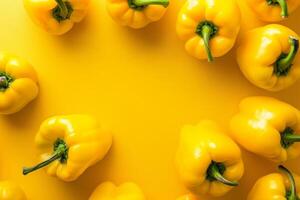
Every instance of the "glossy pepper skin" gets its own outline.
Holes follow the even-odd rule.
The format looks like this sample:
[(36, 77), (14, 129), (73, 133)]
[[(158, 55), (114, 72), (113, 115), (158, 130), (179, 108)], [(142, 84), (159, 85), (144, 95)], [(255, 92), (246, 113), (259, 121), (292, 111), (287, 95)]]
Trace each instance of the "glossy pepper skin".
[(0, 114), (11, 114), (15, 113), (19, 111), (24, 107), (31, 101), (37, 97), (39, 91), (37, 74), (33, 68), (28, 62), (21, 58), (7, 53), (0, 52)]
[(241, 17), (240, 10), (235, 0), (187, 0), (181, 9), (178, 16), (176, 27), (177, 33), (180, 38), (185, 41), (185, 48), (189, 54), (199, 59), (208, 59), (208, 61), (213, 61), (213, 58), (222, 56), (228, 52), (234, 45), (240, 29), (240, 25)]
[(259, 179), (255, 184), (249, 194), (247, 200), (262, 200), (260, 199), (269, 200), (299, 200), (300, 194), (300, 193), (295, 189), (300, 187), (300, 178), (296, 174), (292, 174), (289, 170), (282, 166), (279, 166), (279, 169), (283, 172), (281, 173), (273, 173), (265, 176)]
[(295, 83), (300, 76), (300, 64), (299, 41), (299, 36), (293, 31), (286, 27), (279, 25), (272, 24), (266, 26), (254, 29), (247, 33), (241, 42), (237, 50), (237, 61), (241, 70), (245, 76), (250, 82), (259, 87), (271, 91), (278, 91), (286, 88)]
[(102, 131), (96, 120), (92, 117), (88, 115), (69, 115), (67, 116), (58, 116), (52, 117), (44, 121), (41, 126), (39, 131), (36, 136), (35, 141), (37, 147), (41, 153), (40, 155), (42, 162), (35, 166), (29, 168), (27, 167), (23, 168), (23, 174), (25, 175), (46, 166), (47, 173), (48, 175), (55, 176), (64, 181), (72, 181), (76, 179), (88, 168), (104, 158), (111, 146), (112, 142), (112, 136), (110, 132)]
[(124, 183), (119, 186), (117, 186), (114, 184), (110, 182), (105, 182), (97, 187), (89, 199), (90, 200), (144, 200), (146, 199), (141, 189), (135, 183), (129, 182)]
[(297, 158), (300, 154), (300, 144), (296, 142), (300, 141), (300, 111), (288, 104), (269, 97), (248, 97), (241, 101), (239, 107), (239, 111), (232, 119), (230, 124), (231, 134), (232, 138), (243, 147), (249, 151), (264, 157), (275, 162), (284, 162), (290, 159)]
[(191, 194), (186, 194), (188, 195), (184, 195), (176, 199), (179, 200), (201, 200), (195, 196)]
[(126, 26), (136, 29), (142, 28), (152, 22), (157, 21), (162, 18), (169, 4), (169, 0), (106, 0), (107, 9), (110, 15), (115, 21), (121, 25)]
[(61, 35), (71, 30), (75, 23), (79, 23), (85, 16), (87, 12), (90, 0), (31, 0), (23, 0), (25, 8), (33, 21), (39, 26), (51, 34), (57, 35)]
[(267, 22), (277, 22), (282, 20), (288, 17), (290, 13), (292, 13), (298, 6), (300, 1), (298, 0), (247, 0), (247, 2), (249, 6), (257, 16), (260, 20)]
[(183, 127), (181, 134), (178, 150), (176, 156), (176, 165), (180, 178), (186, 187), (191, 192), (196, 195), (201, 194), (209, 194), (213, 196), (222, 196), (238, 184), (238, 180), (243, 176), (244, 167), (240, 150), (237, 144), (221, 131), (215, 123), (211, 121), (201, 121), (197, 126), (190, 126), (190, 125)]
[(20, 186), (13, 182), (9, 181), (3, 181), (1, 182), (0, 183), (0, 200), (25, 200), (27, 199), (25, 194), (23, 190), (20, 187)]

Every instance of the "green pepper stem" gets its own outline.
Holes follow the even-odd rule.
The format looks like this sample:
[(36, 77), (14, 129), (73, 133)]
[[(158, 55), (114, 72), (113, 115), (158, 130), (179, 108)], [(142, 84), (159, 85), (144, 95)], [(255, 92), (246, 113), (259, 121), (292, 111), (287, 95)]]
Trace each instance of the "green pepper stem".
[(296, 142), (300, 142), (300, 135), (296, 134), (294, 130), (292, 128), (288, 127), (286, 127), (284, 131), (280, 133), (281, 139), (281, 141), (280, 141), (283, 148), (287, 149), (288, 148)]
[(66, 19), (68, 15), (68, 11), (69, 13), (66, 3), (63, 1), (65, 0), (55, 0), (60, 10), (60, 16), (64, 19)]
[(287, 18), (288, 16), (288, 6), (286, 0), (276, 0), (276, 3), (277, 1), (281, 8), (281, 14), (282, 18)]
[(230, 181), (228, 180), (221, 174), (219, 169), (216, 163), (212, 163), (208, 171), (208, 175), (213, 178), (222, 183), (226, 185), (233, 186), (237, 186), (238, 184), (238, 182), (234, 181)]
[(9, 83), (9, 82), (6, 76), (0, 76), (0, 89), (6, 89), (8, 87)]
[(286, 134), (282, 136), (282, 139), (286, 142), (294, 143), (295, 142), (300, 142), (300, 135), (290, 134)]
[(287, 200), (297, 200), (299, 199), (296, 192), (296, 186), (294, 178), (292, 174), (288, 169), (281, 165), (277, 168), (279, 168), (279, 170), (286, 174), (290, 183), (290, 188), (289, 192), (287, 196)]
[(209, 43), (211, 36), (213, 32), (213, 28), (209, 25), (203, 25), (201, 32), (202, 37), (204, 42), (205, 49), (208, 57), (208, 61), (211, 62), (213, 61), (213, 57), (210, 49)]
[(65, 145), (62, 144), (58, 146), (57, 149), (52, 156), (48, 159), (40, 163), (35, 166), (31, 167), (24, 167), (23, 170), (23, 175), (26, 175), (32, 172), (44, 167), (48, 165), (54, 161), (62, 158), (62, 157), (67, 151), (67, 149)]
[(299, 49), (299, 40), (296, 38), (292, 36), (289, 37), (289, 42), (291, 46), (290, 45), (290, 50), (288, 54), (284, 57), (279, 59), (277, 62), (278, 68), (281, 70), (279, 71), (283, 71), (285, 70), (291, 66), (295, 57), (296, 56)]
[(132, 3), (137, 6), (141, 6), (154, 5), (164, 5), (162, 6), (167, 7), (169, 4), (169, 0), (133, 0)]

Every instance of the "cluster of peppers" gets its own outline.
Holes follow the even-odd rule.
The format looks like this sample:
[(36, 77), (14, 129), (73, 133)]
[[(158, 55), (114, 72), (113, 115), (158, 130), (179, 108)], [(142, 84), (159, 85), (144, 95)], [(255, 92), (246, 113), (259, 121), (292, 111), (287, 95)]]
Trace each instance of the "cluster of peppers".
[[(213, 56), (218, 57), (223, 55), (231, 49), (236, 39), (240, 26), (240, 11), (235, 0), (221, 1), (223, 0), (187, 0), (180, 12), (178, 17), (177, 26), (178, 35), (187, 41), (193, 39), (190, 43), (194, 43), (186, 46), (187, 50), (196, 57), (201, 58), (207, 58), (212, 61)], [(71, 30), (74, 24), (80, 22), (86, 14), (91, 0), (23, 0), (25, 7), (33, 21), (51, 34), (61, 35)], [(115, 21), (124, 26), (128, 26), (136, 29), (145, 27), (150, 23), (160, 20), (164, 15), (169, 4), (169, 0), (106, 0), (107, 9), (109, 14)], [(267, 22), (278, 22), (285, 18), (299, 6), (299, 0), (246, 0), (249, 6), (260, 20)], [(189, 49), (194, 45), (194, 49)]]
[[(295, 32), (284, 26), (275, 24), (268, 25), (250, 30), (242, 39), (237, 49), (237, 61), (243, 74), (253, 84), (261, 88), (272, 91), (278, 91), (286, 88), (292, 85), (300, 76), (300, 58), (298, 50), (299, 46), (299, 37)], [(212, 62), (214, 57), (219, 57), (224, 55), (230, 51), (236, 42), (240, 27), (241, 17), (239, 8), (235, 0), (187, 0), (179, 14), (177, 22), (177, 32), (179, 37), (185, 41), (185, 48), (189, 54), (199, 59), (207, 59)], [(300, 3), (300, 0), (247, 0), (248, 4), (260, 19), (266, 22), (276, 22), (288, 17), (288, 14), (295, 10)]]
[[(247, 150), (255, 154), (263, 157), (269, 160), (280, 164), (295, 158), (300, 156), (300, 136), (300, 111), (288, 104), (270, 97), (248, 97), (241, 101), (238, 114), (234, 115), (230, 122), (230, 130), (228, 134), (224, 133), (214, 121), (201, 121), (198, 125), (194, 126), (189, 125), (184, 127), (181, 132), (179, 147), (176, 156), (176, 166), (180, 177), (183, 183), (190, 192), (190, 194), (177, 198), (179, 200), (198, 200), (200, 194), (206, 194), (217, 197), (225, 195), (228, 191), (237, 186), (244, 172), (244, 166), (240, 150), (238, 144)], [(295, 189), (300, 187), (300, 177), (294, 174), (281, 165), (278, 167), (282, 173), (274, 173), (263, 177), (256, 181), (246, 200), (273, 200), (277, 199), (300, 200), (300, 193)]]
[[(31, 173), (41, 168), (45, 168), (48, 175), (57, 177), (64, 181), (74, 181), (88, 168), (103, 159), (108, 152), (112, 144), (112, 134), (107, 131), (103, 131), (95, 118), (88, 115), (70, 115), (66, 116), (58, 116), (52, 117), (44, 121), (40, 127), (40, 129), (35, 138), (35, 143), (40, 152), (40, 156), (41, 162), (33, 167), (23, 167), (23, 175)], [(37, 76), (36, 72), (30, 64), (21, 58), (5, 53), (0, 53), (0, 114), (11, 114), (17, 112), (37, 96), (39, 90)], [(102, 183), (91, 196), (90, 200), (120, 199), (125, 200), (145, 200), (144, 196), (140, 188), (133, 183), (125, 183), (118, 187), (111, 183)], [(0, 182), (0, 199), (7, 200), (26, 200), (26, 196), (21, 188), (13, 182), (9, 181)]]
[[(45, 168), (48, 175), (56, 177), (64, 181), (75, 181), (86, 169), (100, 161), (106, 156), (112, 144), (112, 133), (102, 130), (96, 119), (88, 115), (69, 115), (67, 116), (57, 116), (49, 118), (43, 122), (35, 138), (35, 143), (40, 152), (40, 156), (41, 162), (33, 167), (23, 167), (23, 175), (31, 173), (41, 168)], [(20, 110), (31, 101), (37, 97), (39, 90), (37, 74), (33, 68), (28, 62), (17, 56), (5, 53), (0, 53), (0, 114), (13, 114)], [(118, 187), (111, 183), (103, 183), (97, 188), (90, 198), (90, 200), (104, 200), (111, 199), (134, 200), (146, 200), (141, 190), (136, 184), (128, 182)], [(0, 200), (27, 200), (26, 196), (22, 189), (12, 181), (2, 181), (0, 184)]]
[[(196, 199), (198, 194), (210, 194), (214, 196), (222, 196), (238, 184), (238, 180), (243, 176), (244, 168), (240, 150), (236, 142), (249, 151), (276, 162), (281, 163), (300, 155), (300, 121), (300, 113), (296, 108), (272, 98), (264, 97), (250, 97), (242, 101), (240, 105), (240, 112), (232, 118), (230, 125), (230, 137), (223, 133), (213, 121), (203, 121), (196, 126), (187, 126), (182, 129), (181, 140), (176, 158), (176, 163), (179, 174), (183, 182), (192, 194), (178, 198), (182, 200), (189, 200)], [(94, 118), (86, 115), (54, 116), (46, 120), (41, 126), (35, 140), (37, 146), (40, 151), (41, 163), (23, 169), (23, 175), (28, 174), (41, 168), (46, 168), (47, 174), (55, 176), (64, 181), (74, 181), (88, 168), (103, 159), (108, 152), (112, 144), (112, 134), (102, 130)], [(281, 25), (272, 24), (249, 31), (238, 47), (237, 54), (237, 61), (244, 75), (253, 83), (259, 87), (273, 91), (281, 90), (291, 85), (300, 77), (299, 36), (288, 28)], [(179, 37), (186, 41), (185, 47), (188, 52), (197, 58), (212, 61), (214, 57), (224, 56), (234, 45), (239, 32), (241, 19), (239, 7), (234, 0), (187, 0), (179, 13), (176, 27)], [(22, 59), (10, 54), (0, 53), (0, 114), (11, 114), (19, 111), (37, 96), (39, 91), (37, 75), (31, 65)], [(34, 22), (50, 33), (59, 35), (68, 32), (73, 26), (84, 18), (87, 12), (89, 0), (24, 0), (25, 7)], [(142, 28), (151, 22), (159, 20), (164, 14), (169, 4), (169, 0), (107, 0), (107, 8), (110, 15), (120, 24), (134, 28)], [(281, 165), (279, 167), (283, 174), (276, 173), (265, 176), (258, 180), (249, 194), (248, 200), (260, 200), (262, 192), (270, 199), (279, 199), (298, 200), (299, 196), (295, 189), (300, 186), (300, 178)], [(247, 0), (248, 4), (260, 19), (267, 22), (275, 22), (287, 17), (300, 4), (299, 0)], [(140, 188), (135, 183), (125, 183), (119, 186), (108, 182), (100, 185), (91, 196), (90, 200), (120, 199), (125, 200), (144, 200), (145, 198)], [(6, 199), (25, 200), (25, 195), (21, 188), (11, 181), (0, 182), (0, 198)]]
[[(75, 23), (79, 23), (85, 16), (89, 6), (90, 0), (23, 0), (24, 2), (25, 8), (34, 22), (48, 32), (52, 34), (59, 35), (63, 34), (71, 30)], [(126, 26), (128, 26), (135, 29), (144, 27), (150, 23), (161, 19), (165, 12), (169, 4), (169, 0), (106, 0), (107, 9), (112, 18), (120, 24)]]
[[(271, 98), (263, 97), (254, 97), (243, 100), (240, 106), (240, 113), (233, 117), (231, 124), (231, 139), (220, 131), (215, 123), (205, 120), (195, 127), (191, 126), (183, 127), (180, 144), (177, 154), (177, 168), (182, 181), (192, 194), (186, 195), (178, 199), (183, 200), (194, 200), (198, 194), (210, 194), (214, 196), (221, 196), (228, 192), (232, 187), (237, 186), (237, 182), (243, 174), (244, 168), (239, 149), (232, 139), (249, 151), (265, 157), (276, 162), (281, 163), (300, 155), (300, 144), (295, 143), (300, 141), (300, 115), (298, 110), (289, 105)], [(271, 91), (277, 91), (287, 88), (296, 82), (300, 75), (299, 37), (293, 30), (281, 25), (271, 24), (248, 31), (237, 48), (237, 61), (242, 72), (249, 81), (259, 87)], [(213, 62), (213, 58), (223, 56), (231, 50), (236, 42), (240, 27), (241, 17), (240, 10), (235, 0), (224, 1), (220, 0), (187, 0), (179, 14), (176, 27), (178, 36), (185, 41), (185, 48), (189, 54), (199, 59), (207, 59)], [(300, 195), (296, 193), (296, 186), (300, 185), (298, 177), (282, 166), (278, 168), (287, 175), (273, 174), (259, 179), (248, 196), (248, 200), (279, 199), (298, 200)], [(299, 6), (300, 0), (247, 0), (247, 3), (260, 20), (267, 22), (277, 22), (285, 18)]]
[[(274, 24), (256, 28), (248, 33), (238, 46), (237, 55), (237, 61), (241, 70), (247, 79), (256, 86), (272, 91), (278, 91), (286, 88), (292, 85), (300, 76), (300, 57), (298, 53), (299, 43), (299, 36), (287, 27)], [(178, 15), (176, 26), (177, 33), (180, 38), (185, 41), (185, 49), (191, 55), (199, 59), (207, 59), (211, 62), (216, 57), (220, 57), (228, 53), (234, 47), (240, 29), (241, 17), (241, 13), (236, 0), (186, 0)], [(73, 27), (74, 23), (80, 22), (86, 15), (90, 0), (24, 0), (25, 7), (34, 22), (50, 33), (60, 35), (66, 33)], [(144, 27), (151, 22), (160, 20), (165, 13), (169, 4), (169, 0), (106, 0), (107, 8), (108, 12), (113, 19), (122, 25), (137, 29)], [(247, 3), (260, 20), (267, 22), (277, 22), (289, 16), (300, 4), (300, 0), (247, 0)]]

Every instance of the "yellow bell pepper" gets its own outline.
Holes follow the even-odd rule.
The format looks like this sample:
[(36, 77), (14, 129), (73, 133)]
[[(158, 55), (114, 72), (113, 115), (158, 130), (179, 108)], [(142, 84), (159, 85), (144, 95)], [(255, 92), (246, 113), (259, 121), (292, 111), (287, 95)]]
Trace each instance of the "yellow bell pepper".
[(27, 199), (25, 194), (23, 190), (20, 187), (20, 186), (13, 182), (9, 181), (3, 181), (1, 182), (0, 183), (0, 200), (25, 200)]
[(247, 200), (299, 200), (300, 198), (300, 193), (295, 190), (300, 187), (300, 178), (296, 174), (292, 174), (289, 170), (282, 166), (279, 166), (280, 171), (282, 171), (282, 173), (273, 173), (265, 176), (257, 180), (257, 181), (252, 189), (249, 194)]
[(89, 199), (90, 200), (144, 200), (146, 199), (141, 189), (135, 184), (131, 182), (124, 183), (122, 184), (123, 185), (117, 186), (110, 182), (105, 182), (97, 187)]
[(234, 140), (249, 151), (264, 157), (275, 162), (284, 162), (290, 159), (297, 158), (300, 154), (300, 144), (295, 142), (300, 142), (300, 111), (288, 104), (269, 97), (248, 97), (241, 102), (239, 108), (240, 112), (232, 118), (230, 125), (231, 135)]
[(221, 131), (215, 123), (211, 121), (202, 121), (196, 126), (186, 126), (182, 129), (179, 147), (176, 156), (176, 166), (180, 177), (187, 189), (194, 194), (209, 194), (213, 196), (222, 196), (238, 184), (238, 180), (243, 176), (244, 168), (240, 150), (237, 144)]
[(162, 18), (165, 12), (167, 7), (169, 4), (169, 0), (107, 0), (106, 3), (108, 12), (113, 19), (118, 23), (124, 26), (128, 26), (135, 29), (142, 28), (152, 22), (157, 21)]
[(189, 195), (184, 195), (176, 199), (179, 200), (198, 200), (200, 199), (195, 196), (191, 194), (187, 194)]
[(288, 28), (281, 25), (270, 24), (266, 26), (254, 29), (247, 33), (241, 42), (237, 50), (237, 60), (241, 70), (245, 76), (250, 82), (259, 87), (271, 91), (278, 91), (286, 88), (292, 85), (300, 76), (300, 55), (298, 51), (299, 47), (299, 36), (294, 32)]
[(87, 12), (90, 0), (23, 0), (25, 8), (33, 21), (39, 26), (51, 34), (57, 35), (61, 35), (71, 30), (75, 23), (79, 23), (85, 16)]
[(0, 114), (11, 114), (17, 112), (27, 105), (31, 101), (37, 97), (39, 89), (38, 86), (38, 79), (35, 71), (31, 65), (23, 59), (13, 55), (5, 53), (0, 53)]
[(204, 59), (208, 58), (208, 61), (212, 61), (214, 57), (220, 57), (227, 53), (234, 45), (240, 29), (240, 25), (241, 17), (239, 8), (235, 0), (187, 0), (183, 7), (181, 9), (178, 16), (176, 27), (178, 36), (185, 41), (185, 48), (189, 54), (199, 59)]
[(276, 22), (288, 17), (288, 15), (294, 11), (298, 6), (300, 1), (298, 0), (247, 0), (247, 2), (249, 6), (258, 17), (260, 20), (268, 22)]
[(102, 131), (96, 120), (92, 117), (87, 115), (70, 115), (68, 116), (58, 116), (47, 119), (42, 124), (39, 131), (36, 136), (35, 141), (38, 148), (41, 152), (41, 158), (42, 162), (33, 167), (27, 167), (23, 168), (23, 174), (25, 175), (41, 168), (47, 166), (47, 175), (56, 176), (60, 179), (66, 181), (72, 181), (76, 179), (88, 168), (104, 158), (111, 146), (112, 142), (112, 136), (110, 132)]

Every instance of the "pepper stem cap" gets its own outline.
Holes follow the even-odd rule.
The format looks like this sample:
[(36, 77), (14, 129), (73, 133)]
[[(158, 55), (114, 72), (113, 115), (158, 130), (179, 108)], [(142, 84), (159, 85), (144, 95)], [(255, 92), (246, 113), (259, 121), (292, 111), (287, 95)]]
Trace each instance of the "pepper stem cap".
[(68, 13), (68, 9), (66, 3), (65, 4), (64, 0), (55, 0), (60, 10), (60, 13), (61, 17), (65, 19), (66, 18), (67, 18)]
[(9, 86), (9, 82), (6, 76), (0, 76), (0, 89), (5, 89)]
[[(226, 185), (233, 186), (237, 186), (238, 184), (238, 182), (236, 181), (230, 181), (226, 179), (223, 175), (221, 171), (225, 172), (225, 169), (224, 165), (216, 163), (217, 162), (212, 162), (209, 167), (207, 173), (208, 178), (214, 180), (216, 180)], [(220, 169), (220, 168), (224, 168), (224, 169)]]
[(281, 138), (281, 143), (282, 147), (286, 149), (292, 145), (296, 142), (300, 142), (300, 135), (296, 134), (295, 133), (293, 129), (289, 127), (287, 127), (281, 134), (280, 132)]
[(289, 71), (298, 52), (299, 48), (299, 39), (298, 39), (293, 36), (289, 36), (290, 49), (288, 53), (288, 54), (282, 56), (277, 60), (276, 65), (275, 73), (279, 76), (283, 75), (287, 75), (287, 74)]

